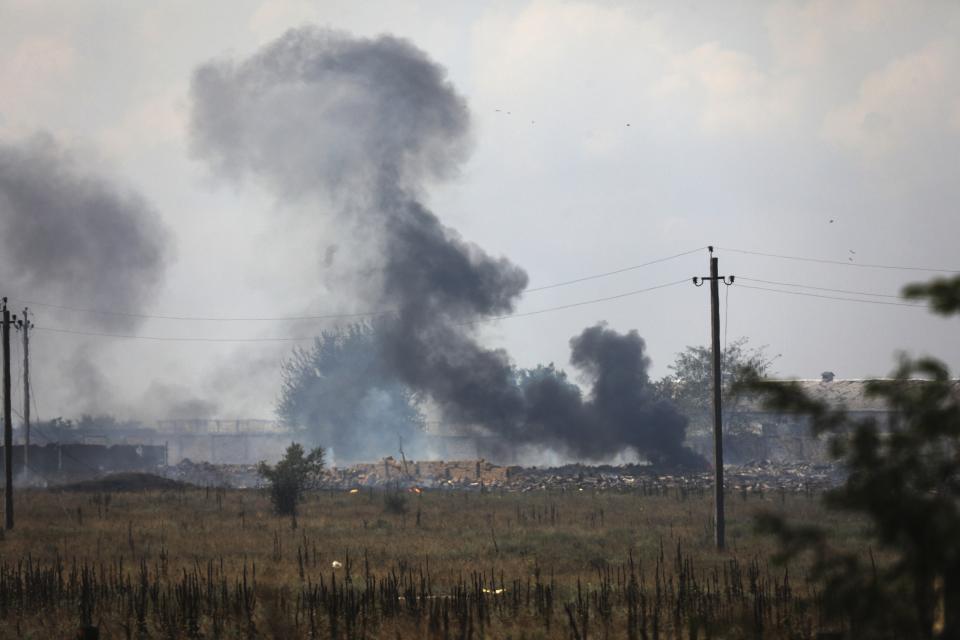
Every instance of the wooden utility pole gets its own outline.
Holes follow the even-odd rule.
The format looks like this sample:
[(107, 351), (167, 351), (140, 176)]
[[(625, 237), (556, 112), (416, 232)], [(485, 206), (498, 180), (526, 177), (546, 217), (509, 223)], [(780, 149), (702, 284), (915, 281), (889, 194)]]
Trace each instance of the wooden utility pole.
[(6, 298), (3, 298), (2, 321), (3, 390), (4, 447), (5, 495), (5, 530), (11, 530), (14, 525), (13, 502), (13, 489), (12, 456), (13, 440), (12, 436), (10, 354), (10, 332), (12, 324)]
[(709, 280), (711, 285), (711, 319), (713, 386), (715, 488), (714, 494), (715, 510), (715, 542), (718, 550), (725, 549), (725, 523), (724, 500), (722, 421), (722, 392), (719, 301), (719, 285), (721, 281), (728, 286), (734, 283), (734, 276), (727, 277), (718, 275), (718, 258), (713, 256), (713, 247), (710, 245), (710, 276), (701, 278), (693, 277), (693, 283), (697, 286), (702, 286), (704, 280)]
[(30, 472), (29, 463), (29, 456), (31, 420), (30, 411), (31, 406), (30, 393), (29, 358), (29, 333), (33, 326), (30, 322), (28, 309), (24, 307), (22, 321), (19, 323), (22, 329), (23, 347), (23, 381), (24, 385), (23, 408), (23, 415), (25, 435), (24, 438), (24, 452), (23, 456), (24, 476), (28, 477)]

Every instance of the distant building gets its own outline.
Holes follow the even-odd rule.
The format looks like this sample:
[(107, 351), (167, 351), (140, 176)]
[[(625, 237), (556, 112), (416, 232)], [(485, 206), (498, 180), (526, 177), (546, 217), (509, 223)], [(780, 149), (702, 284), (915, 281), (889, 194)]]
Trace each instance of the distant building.
[(159, 444), (161, 440), (168, 448), (168, 464), (175, 464), (184, 459), (222, 464), (254, 464), (262, 460), (272, 462), (280, 459), (291, 442), (304, 439), (302, 435), (285, 427), (277, 421), (260, 419), (166, 419), (157, 421), (154, 439)]
[[(768, 410), (758, 398), (743, 398), (737, 404), (737, 408), (725, 413), (724, 458), (727, 463), (735, 464), (758, 460), (770, 460), (780, 462), (828, 462), (829, 458), (825, 438), (813, 438), (808, 420), (804, 416)], [(806, 379), (783, 381), (796, 383), (812, 398), (827, 402), (831, 407), (844, 408), (852, 420), (874, 418), (881, 427), (885, 427), (893, 415), (883, 398), (871, 397), (865, 392), (869, 379), (837, 379), (832, 372), (826, 370), (819, 379)], [(689, 444), (709, 459), (713, 454), (712, 433), (692, 433), (689, 437)], [(960, 398), (960, 379), (953, 382), (956, 395)], [(925, 380), (912, 380), (907, 384), (927, 384)], [(730, 429), (730, 424), (737, 424), (737, 429)]]
[(118, 422), (111, 420), (84, 419), (75, 423), (59, 419), (34, 426), (31, 433), (31, 441), (38, 445), (50, 443), (112, 446), (117, 445), (146, 445), (164, 447), (166, 452), (165, 459), (168, 464), (176, 464), (186, 458), (196, 462), (205, 461), (221, 464), (253, 464), (261, 460), (278, 461), (292, 441), (302, 441), (302, 435), (288, 429), (277, 421), (261, 419), (168, 419), (158, 420), (153, 427), (136, 422)]

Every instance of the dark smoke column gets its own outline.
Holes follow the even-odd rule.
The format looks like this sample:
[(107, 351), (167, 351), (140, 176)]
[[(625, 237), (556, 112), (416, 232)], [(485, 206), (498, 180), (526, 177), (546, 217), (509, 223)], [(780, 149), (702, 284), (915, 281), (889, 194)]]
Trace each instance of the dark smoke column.
[(646, 344), (635, 330), (621, 335), (601, 324), (587, 329), (570, 341), (572, 351), (571, 363), (585, 372), (593, 381), (590, 398), (585, 406), (588, 420), (594, 427), (585, 433), (602, 433), (606, 447), (617, 447), (626, 444), (656, 463), (692, 467), (703, 467), (705, 463), (700, 456), (687, 449), (683, 444), (687, 421), (670, 402), (655, 399), (647, 372), (650, 362), (645, 352)]
[(523, 406), (506, 352), (481, 348), (466, 324), (489, 315), (509, 313), (528, 281), (525, 272), (505, 259), (492, 257), (445, 226), (419, 200), (427, 184), (455, 175), (470, 149), (468, 109), (441, 69), (407, 41), (387, 36), (361, 40), (336, 31), (305, 28), (290, 31), (243, 62), (214, 62), (198, 69), (193, 80), (193, 149), (222, 175), (234, 179), (255, 178), (282, 198), (321, 209), (333, 204), (340, 222), (366, 239), (365, 257), (378, 256), (379, 282), (366, 293), (370, 302), (398, 309), (397, 317), (383, 326), (382, 364), (407, 385), (430, 395), (450, 419), (502, 429), (521, 422)]
[[(477, 342), (471, 324), (488, 317), (510, 313), (528, 281), (524, 271), (504, 258), (494, 258), (444, 225), (422, 202), (423, 191), (432, 183), (454, 176), (469, 151), (469, 114), (464, 101), (447, 81), (443, 70), (407, 41), (387, 36), (371, 39), (354, 38), (339, 32), (306, 27), (290, 31), (243, 61), (216, 61), (198, 68), (193, 79), (192, 148), (221, 175), (234, 181), (252, 178), (298, 209), (333, 212), (338, 226), (359, 239), (365, 269), (377, 275), (360, 294), (369, 303), (398, 310), (380, 326), (382, 365), (386, 374), (431, 397), (450, 421), (484, 426), (511, 443), (534, 443), (588, 458), (609, 456), (631, 447), (678, 463), (685, 422), (670, 406), (656, 404), (629, 386), (643, 376), (621, 380), (606, 370), (616, 359), (606, 350), (591, 352), (589, 329), (575, 346), (574, 364), (589, 369), (596, 381), (593, 399), (584, 403), (576, 387), (546, 378), (520, 385), (507, 352), (485, 348)], [(634, 364), (645, 372), (644, 359)], [(629, 399), (611, 397), (626, 392)]]

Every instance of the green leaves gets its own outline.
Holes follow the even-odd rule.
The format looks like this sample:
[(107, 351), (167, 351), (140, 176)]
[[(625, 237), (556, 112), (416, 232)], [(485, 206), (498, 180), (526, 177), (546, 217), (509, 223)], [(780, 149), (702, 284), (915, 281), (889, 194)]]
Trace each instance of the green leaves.
[(739, 386), (762, 397), (767, 409), (807, 417), (814, 433), (829, 439), (831, 456), (849, 473), (845, 484), (823, 495), (826, 507), (865, 517), (871, 525), (866, 533), (868, 546), (882, 551), (884, 562), (865, 564), (862, 553), (838, 550), (831, 545), (829, 535), (814, 524), (791, 524), (775, 515), (764, 515), (758, 522), (760, 529), (776, 536), (780, 543), (779, 560), (789, 560), (805, 552), (813, 555), (813, 577), (823, 582), (826, 612), (849, 629), (852, 637), (901, 638), (932, 638), (937, 609), (948, 611), (941, 637), (958, 637), (960, 621), (955, 617), (960, 610), (960, 465), (960, 386), (943, 363), (933, 358), (909, 359), (903, 355), (890, 379), (869, 381), (865, 394), (881, 401), (888, 411), (880, 414), (851, 413), (808, 395), (798, 384), (764, 380), (757, 372), (746, 372)]
[(280, 515), (296, 516), (297, 507), (305, 491), (319, 482), (325, 465), (325, 450), (320, 447), (315, 448), (305, 455), (305, 449), (299, 443), (292, 443), (287, 449), (284, 457), (274, 467), (261, 460), (258, 466), (258, 472), (269, 484), (271, 500), (275, 510)]
[(934, 312), (943, 315), (950, 315), (960, 312), (960, 276), (955, 276), (951, 278), (938, 278), (926, 283), (916, 283), (909, 285), (903, 289), (902, 294), (906, 299), (921, 300), (928, 300), (931, 308)]

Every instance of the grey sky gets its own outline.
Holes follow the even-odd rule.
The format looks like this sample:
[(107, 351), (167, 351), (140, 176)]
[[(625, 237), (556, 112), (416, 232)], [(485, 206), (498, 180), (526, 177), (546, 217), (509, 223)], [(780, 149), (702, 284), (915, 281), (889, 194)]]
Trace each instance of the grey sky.
[[(493, 255), (503, 255), (525, 268), (536, 286), (624, 267), (710, 244), (831, 260), (960, 268), (957, 252), (960, 153), (960, 6), (950, 2), (615, 3), (561, 2), (432, 3), (255, 1), (137, 3), (0, 1), (0, 143), (15, 142), (43, 129), (109, 176), (137, 191), (169, 227), (171, 252), (164, 282), (143, 312), (161, 315), (263, 316), (360, 310), (358, 274), (336, 272), (323, 264), (327, 246), (351, 244), (328, 218), (298, 215), (272, 195), (251, 186), (226, 186), (190, 155), (187, 131), (191, 74), (200, 65), (224, 56), (244, 58), (291, 27), (311, 23), (371, 36), (387, 32), (409, 40), (444, 68), (472, 111), (474, 150), (458, 177), (428, 189), (427, 202), (445, 223)], [(290, 345), (151, 342), (37, 333), (34, 340), (42, 418), (88, 407), (64, 386), (64, 353), (82, 352), (97, 360), (107, 391), (98, 390), (97, 407), (148, 417), (179, 396), (215, 402), (220, 415), (270, 416), (278, 388), (278, 362)], [(748, 336), (754, 345), (768, 344), (780, 374), (813, 377), (830, 368), (843, 378), (885, 374), (896, 349), (935, 354), (960, 367), (959, 326), (916, 309), (836, 301), (753, 290), (735, 285), (729, 291), (729, 337)], [(629, 298), (492, 324), (483, 331), (488, 345), (506, 347), (521, 366), (552, 361), (567, 367), (569, 338), (600, 319), (621, 331), (636, 328), (647, 343), (658, 376), (686, 344), (705, 343), (708, 331), (707, 290), (682, 285)], [(720, 250), (721, 269), (743, 277), (894, 295), (904, 283), (931, 275), (768, 259)], [(706, 274), (706, 251), (644, 269), (524, 296), (520, 312), (596, 298)], [(140, 335), (220, 338), (307, 335), (317, 326), (303, 323), (223, 323), (150, 320), (135, 329)], [(37, 326), (97, 330), (87, 317), (36, 307)], [(30, 298), (31, 292), (3, 290), (4, 296)]]

